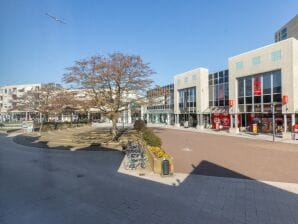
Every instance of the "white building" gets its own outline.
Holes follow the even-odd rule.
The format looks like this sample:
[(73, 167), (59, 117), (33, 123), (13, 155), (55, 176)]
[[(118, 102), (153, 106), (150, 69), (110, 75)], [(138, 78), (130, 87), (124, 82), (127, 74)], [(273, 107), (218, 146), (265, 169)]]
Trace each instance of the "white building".
[(35, 89), (39, 89), (41, 86), (41, 84), (23, 84), (21, 85), (16, 85), (4, 86), (0, 87), (0, 120), (8, 119), (12, 119), (13, 118), (17, 115), (18, 116), (23, 116), (28, 111), (19, 111), (15, 110), (16, 106), (17, 108), (18, 100), (23, 94), (27, 92)]
[(203, 121), (204, 117), (203, 113), (208, 109), (208, 101), (209, 97), (208, 86), (208, 77), (209, 73), (207, 68), (199, 68), (174, 76), (174, 103), (175, 125), (182, 125), (186, 122), (188, 123), (187, 126), (198, 127), (202, 127), (204, 122)]
[(230, 111), (238, 122), (235, 122), (235, 130), (238, 131), (238, 128), (249, 128), (254, 123), (259, 123), (259, 131), (267, 133), (272, 132), (272, 107), (274, 104), (275, 114), (275, 123), (279, 131), (285, 133), (291, 129), (295, 122), (295, 116), (298, 112), (298, 40), (294, 38), (288, 38), (288, 39), (247, 52), (229, 58), (229, 97), (236, 102)]

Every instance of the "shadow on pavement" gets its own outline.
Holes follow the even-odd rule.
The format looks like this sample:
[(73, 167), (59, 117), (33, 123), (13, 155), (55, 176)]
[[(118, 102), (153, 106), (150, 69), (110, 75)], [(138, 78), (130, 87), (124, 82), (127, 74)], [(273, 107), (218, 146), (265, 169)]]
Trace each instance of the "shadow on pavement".
[[(69, 151), (74, 147), (69, 145), (58, 146), (52, 147), (48, 146), (48, 141), (40, 141), (39, 139), (40, 137), (27, 136), (23, 135), (18, 135), (14, 137), (13, 136), (13, 141), (18, 144), (26, 146), (38, 148), (52, 149), (63, 150), (67, 150)], [(120, 151), (115, 149), (101, 146), (101, 144), (97, 143), (93, 143), (88, 147), (84, 147), (80, 148), (77, 150), (75, 151)]]
[(232, 170), (228, 169), (218, 165), (205, 160), (203, 160), (196, 166), (192, 164), (193, 169), (191, 173), (189, 174), (198, 175), (212, 176), (219, 177), (228, 177), (233, 178), (248, 179), (253, 180), (253, 179), (247, 176), (241, 174)]

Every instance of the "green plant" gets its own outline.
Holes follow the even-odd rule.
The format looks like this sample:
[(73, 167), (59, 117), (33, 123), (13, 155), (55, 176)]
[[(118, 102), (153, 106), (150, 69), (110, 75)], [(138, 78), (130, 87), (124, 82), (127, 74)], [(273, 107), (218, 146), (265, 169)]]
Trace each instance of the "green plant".
[(146, 129), (146, 123), (142, 120), (136, 120), (134, 123), (134, 129), (138, 131), (139, 132), (143, 130), (145, 127)]
[(150, 146), (154, 146), (161, 147), (162, 142), (160, 138), (154, 133), (152, 129), (145, 128), (143, 129), (142, 130), (142, 136), (145, 142)]

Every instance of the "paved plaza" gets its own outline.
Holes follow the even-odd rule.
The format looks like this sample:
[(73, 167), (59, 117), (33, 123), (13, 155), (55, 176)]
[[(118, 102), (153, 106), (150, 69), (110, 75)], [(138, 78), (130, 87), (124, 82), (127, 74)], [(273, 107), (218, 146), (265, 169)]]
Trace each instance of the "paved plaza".
[[(97, 151), (73, 152), (64, 150), (42, 149), (28, 147), (16, 144), (11, 138), (1, 135), (0, 140), (0, 224), (39, 223), (122, 223), (211, 223), (254, 223), (270, 224), (274, 223), (289, 224), (298, 223), (298, 201), (297, 192), (283, 189), (251, 178), (241, 178), (219, 177), (204, 175), (186, 175), (184, 180), (179, 179), (179, 173), (170, 179), (162, 178), (171, 184), (160, 183), (119, 172), (124, 155), (118, 151)], [(219, 166), (224, 164), (216, 164), (215, 160), (209, 159), (207, 163)], [(160, 135), (166, 135), (167, 130), (164, 130)], [(237, 170), (241, 175), (248, 175)], [(217, 142), (209, 141), (211, 145)], [(192, 145), (187, 145), (193, 151)], [(190, 153), (186, 148), (184, 153)], [(175, 168), (180, 169), (178, 163)], [(165, 139), (165, 145), (169, 144)]]
[(164, 149), (175, 158), (175, 172), (198, 174), (202, 175), (241, 178), (281, 182), (298, 183), (298, 177), (297, 173), (298, 167), (298, 145), (278, 142), (263, 141), (250, 138), (245, 138), (214, 134), (201, 133), (189, 131), (165, 128), (155, 128), (156, 133), (162, 138)]

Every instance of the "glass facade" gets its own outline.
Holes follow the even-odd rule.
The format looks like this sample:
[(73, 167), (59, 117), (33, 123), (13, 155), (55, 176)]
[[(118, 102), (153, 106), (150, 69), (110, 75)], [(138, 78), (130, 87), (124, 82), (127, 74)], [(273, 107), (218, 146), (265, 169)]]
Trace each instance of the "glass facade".
[(196, 113), (196, 87), (190, 87), (192, 88), (187, 88), (178, 90), (179, 100), (179, 107), (180, 113)]
[(209, 75), (209, 107), (226, 106), (228, 106), (229, 94), (229, 87), (228, 83), (229, 79), (229, 74), (228, 70), (224, 70), (226, 71), (221, 71), (216, 73), (210, 74)]
[(276, 112), (281, 112), (282, 105), (281, 86), (281, 70), (269, 72), (251, 76), (244, 77), (238, 79), (238, 111), (241, 113), (267, 113), (271, 111), (271, 104), (276, 102)]
[(240, 120), (240, 127), (246, 127), (245, 130), (252, 130), (252, 124), (257, 124), (258, 130), (260, 132), (267, 133), (271, 133), (273, 125), (272, 118), (272, 108), (273, 102), (275, 105), (275, 122), (277, 130), (276, 131), (278, 132), (283, 130), (282, 100), (282, 91), (281, 74), (281, 70), (278, 70), (259, 74), (240, 78), (237, 79), (238, 85), (238, 113), (241, 113)]

